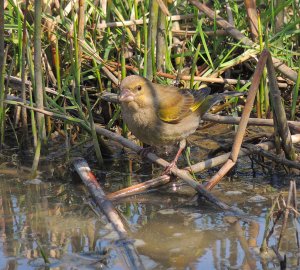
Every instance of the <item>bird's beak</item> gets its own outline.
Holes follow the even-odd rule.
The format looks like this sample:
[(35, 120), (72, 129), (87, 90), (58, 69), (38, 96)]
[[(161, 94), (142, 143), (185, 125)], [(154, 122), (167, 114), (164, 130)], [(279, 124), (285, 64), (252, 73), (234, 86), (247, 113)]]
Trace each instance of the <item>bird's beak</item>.
[(122, 89), (120, 94), (119, 97), (119, 101), (122, 102), (130, 102), (134, 100), (134, 95), (130, 90), (126, 89)]

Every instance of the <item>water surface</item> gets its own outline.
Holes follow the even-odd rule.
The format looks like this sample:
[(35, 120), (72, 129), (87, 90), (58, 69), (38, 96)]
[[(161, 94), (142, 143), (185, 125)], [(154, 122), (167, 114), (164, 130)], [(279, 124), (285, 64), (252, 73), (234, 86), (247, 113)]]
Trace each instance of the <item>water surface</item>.
[[(146, 269), (279, 269), (279, 261), (271, 251), (263, 256), (259, 253), (265, 227), (265, 218), (273, 198), (279, 191), (278, 187), (269, 185), (271, 176), (263, 173), (259, 166), (252, 167), (246, 157), (239, 165), (232, 179), (227, 178), (214, 190), (214, 194), (229, 204), (237, 206), (243, 210), (251, 220), (241, 220), (196, 197), (194, 191), (180, 181), (173, 182), (166, 186), (145, 194), (124, 199), (114, 203), (136, 246)], [(17, 151), (10, 149), (1, 153), (0, 180), (0, 269), (125, 269), (121, 250), (116, 244), (117, 236), (104, 217), (94, 207), (86, 190), (63, 162), (56, 159), (41, 161), (39, 177), (31, 180), (27, 165), (31, 164), (30, 160), (19, 156)], [(153, 165), (143, 162), (132, 152), (120, 153), (114, 157), (106, 160), (105, 170), (100, 170), (95, 163), (91, 165), (106, 192), (111, 192), (141, 181), (149, 179), (159, 174), (161, 170)], [(290, 218), (282, 245), (282, 251), (287, 257), (288, 269), (295, 269), (299, 268), (299, 259), (295, 236), (294, 224)], [(280, 231), (279, 225), (270, 239), (269, 246), (276, 245)], [(216, 170), (211, 170), (198, 176), (204, 180), (212, 175)], [(279, 174), (280, 182), (288, 182), (289, 177)], [(42, 253), (49, 259), (50, 263), (44, 264)]]

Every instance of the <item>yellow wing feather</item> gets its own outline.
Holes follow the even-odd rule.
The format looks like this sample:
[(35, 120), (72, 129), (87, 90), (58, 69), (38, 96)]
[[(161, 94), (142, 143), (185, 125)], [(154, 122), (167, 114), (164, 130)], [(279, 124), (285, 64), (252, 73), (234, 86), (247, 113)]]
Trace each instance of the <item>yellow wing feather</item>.
[(172, 123), (176, 123), (185, 117), (197, 110), (201, 105), (210, 92), (210, 88), (206, 88), (202, 90), (179, 89), (175, 87), (169, 87), (158, 85), (156, 85), (156, 89), (160, 92), (158, 96), (160, 97), (158, 101), (158, 115), (161, 120), (167, 122)]

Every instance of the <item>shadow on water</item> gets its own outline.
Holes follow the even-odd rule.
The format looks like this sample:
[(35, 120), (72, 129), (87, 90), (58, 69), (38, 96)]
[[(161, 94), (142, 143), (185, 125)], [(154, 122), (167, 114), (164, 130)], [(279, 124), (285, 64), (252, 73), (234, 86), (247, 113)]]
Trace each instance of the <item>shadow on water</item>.
[[(261, 257), (259, 251), (264, 231), (265, 217), (271, 204), (272, 188), (262, 182), (266, 180), (262, 173), (255, 179), (257, 184), (253, 186), (251, 166), (246, 162), (240, 164), (239, 177), (232, 182), (224, 181), (214, 192), (216, 196), (230, 204), (237, 206), (253, 217), (253, 222), (244, 222), (196, 198), (193, 190), (180, 182), (175, 182), (156, 191), (114, 202), (133, 238), (138, 250), (147, 269), (271, 269), (280, 267), (277, 258), (271, 253)], [(85, 190), (82, 185), (72, 183), (72, 176), (68, 174), (58, 177), (59, 162), (42, 164), (42, 171), (38, 178), (33, 181), (20, 168), (17, 154), (12, 162), (13, 149), (5, 156), (1, 156), (0, 177), (0, 269), (123, 269), (115, 242), (117, 238), (110, 226), (103, 217), (96, 214)], [(107, 161), (106, 171), (94, 171), (102, 177), (101, 183), (108, 193), (152, 177), (160, 172), (156, 167), (143, 163), (134, 155), (128, 153)], [(287, 232), (283, 240), (282, 249), (287, 255), (288, 269), (295, 269), (299, 266), (298, 255), (293, 224), (288, 224)], [(270, 240), (270, 246), (275, 245), (281, 228), (277, 228)], [(41, 255), (42, 250), (50, 260), (50, 264), (45, 265)], [(200, 177), (208, 176), (208, 172)]]

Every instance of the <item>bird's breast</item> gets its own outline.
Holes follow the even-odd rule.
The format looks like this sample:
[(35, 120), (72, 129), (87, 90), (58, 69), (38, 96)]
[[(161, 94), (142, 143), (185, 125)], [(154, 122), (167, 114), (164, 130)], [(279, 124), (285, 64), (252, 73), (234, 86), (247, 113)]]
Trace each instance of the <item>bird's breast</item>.
[(157, 115), (153, 108), (136, 110), (129, 107), (122, 106), (122, 116), (130, 131), (140, 140), (147, 144), (152, 145), (166, 145), (174, 143), (179, 141), (185, 138), (191, 134), (195, 131), (199, 124), (199, 118), (196, 114), (192, 114), (177, 123), (168, 123), (161, 120)]

